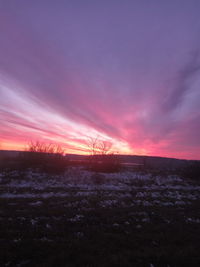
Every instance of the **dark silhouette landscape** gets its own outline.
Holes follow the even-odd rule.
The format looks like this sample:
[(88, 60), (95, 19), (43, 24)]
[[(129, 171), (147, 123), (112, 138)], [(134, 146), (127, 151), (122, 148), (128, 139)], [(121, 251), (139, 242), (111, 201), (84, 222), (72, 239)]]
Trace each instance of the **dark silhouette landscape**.
[(199, 211), (200, 199), (200, 162), (157, 157), (97, 154), (84, 156), (69, 154), (63, 156), (60, 149), (60, 153), (21, 151), (0, 151), (1, 212), (0, 216), (1, 242), (0, 262), (1, 266), (160, 266), (198, 266), (200, 261), (199, 250), (199, 233), (200, 215)]

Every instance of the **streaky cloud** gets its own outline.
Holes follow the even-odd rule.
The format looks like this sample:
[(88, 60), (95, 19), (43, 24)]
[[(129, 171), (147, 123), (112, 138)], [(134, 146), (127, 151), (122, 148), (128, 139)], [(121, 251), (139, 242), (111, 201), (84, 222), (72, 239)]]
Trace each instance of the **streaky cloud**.
[(98, 136), (115, 144), (115, 150), (121, 153), (143, 154), (200, 159), (199, 151), (200, 143), (198, 136), (200, 129), (200, 113), (199, 109), (200, 95), (199, 87), (200, 83), (199, 74), (200, 68), (199, 47), (199, 37), (200, 19), (199, 14), (200, 2), (195, 0), (187, 1), (167, 1), (163, 2), (155, 1), (148, 2), (144, 1), (101, 1), (97, 3), (90, 1), (41, 1), (34, 1), (28, 2), (24, 0), (19, 2), (0, 1), (0, 29), (1, 33), (0, 56), (0, 138), (7, 148), (15, 147), (22, 148), (28, 139), (41, 140), (60, 143), (71, 151), (81, 153), (86, 153), (86, 145), (85, 140), (90, 136)]

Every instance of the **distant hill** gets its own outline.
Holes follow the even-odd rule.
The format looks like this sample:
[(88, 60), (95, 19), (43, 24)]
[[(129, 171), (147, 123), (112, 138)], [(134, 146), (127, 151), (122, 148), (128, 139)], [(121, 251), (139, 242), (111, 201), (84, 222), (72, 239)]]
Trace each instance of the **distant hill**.
[(9, 157), (13, 158), (18, 156), (21, 152), (22, 151), (18, 151), (6, 150), (0, 150), (0, 159), (3, 158), (7, 157), (11, 158)]
[[(125, 164), (140, 164), (148, 168), (171, 169), (180, 168), (185, 166), (191, 163), (196, 161), (192, 160), (188, 160), (172, 158), (161, 157), (153, 156), (148, 156), (130, 155), (117, 155), (115, 156), (119, 157), (120, 161)], [(66, 156), (71, 160), (78, 161), (84, 160), (82, 161), (84, 161), (88, 159), (88, 157), (89, 156), (85, 155), (67, 154)]]
[[(120, 160), (123, 164), (140, 164), (148, 168), (168, 169), (168, 168), (172, 169), (176, 168), (180, 168), (187, 165), (192, 163), (196, 161), (192, 160), (187, 160), (171, 158), (162, 157), (150, 156), (129, 155), (128, 155), (116, 155)], [(0, 150), (0, 159), (7, 158), (16, 158), (23, 151)], [(66, 158), (67, 157), (72, 161), (87, 161), (90, 157), (87, 155), (69, 154), (66, 154)]]

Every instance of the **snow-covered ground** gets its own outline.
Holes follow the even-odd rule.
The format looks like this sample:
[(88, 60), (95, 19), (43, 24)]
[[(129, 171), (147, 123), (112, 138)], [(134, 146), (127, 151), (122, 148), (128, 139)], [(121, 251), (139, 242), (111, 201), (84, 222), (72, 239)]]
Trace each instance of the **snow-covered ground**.
[[(62, 252), (63, 244), (73, 251), (82, 241), (85, 247), (91, 242), (91, 238), (95, 238), (94, 244), (99, 241), (98, 250), (102, 248), (102, 241), (105, 245), (105, 251), (112, 248), (118, 241), (117, 254), (121, 249), (121, 241), (128, 245), (124, 255), (129, 252), (129, 247), (132, 246), (130, 257), (136, 250), (136, 255), (140, 255), (140, 247), (145, 247), (147, 252), (150, 248), (154, 262), (158, 262), (158, 253), (162, 256), (167, 246), (173, 249), (175, 255), (179, 255), (179, 241), (184, 241), (184, 251), (191, 247), (191, 253), (188, 258), (195, 256), (198, 250), (197, 241), (199, 235), (200, 215), (199, 207), (200, 199), (200, 183), (174, 175), (156, 175), (152, 173), (143, 173), (126, 171), (108, 174), (91, 172), (80, 168), (69, 168), (63, 175), (50, 175), (33, 171), (21, 172), (14, 171), (0, 174), (0, 245), (4, 250), (3, 255), (9, 251), (8, 257), (2, 258), (5, 266), (38, 266), (32, 256), (32, 247), (40, 248), (45, 251), (51, 248), (55, 250), (59, 245)], [(154, 266), (149, 259), (145, 253), (146, 261), (150, 264), (144, 266)], [(168, 259), (172, 252), (170, 248), (166, 253)], [(177, 259), (182, 260), (184, 253)], [(187, 232), (187, 239), (182, 238)], [(141, 249), (141, 257), (145, 257)], [(19, 257), (16, 262), (17, 252)], [(140, 246), (137, 251), (138, 242)], [(22, 251), (24, 255), (20, 256)], [(165, 263), (169, 261), (165, 259)]]
[[(110, 174), (96, 173), (86, 171), (81, 168), (70, 168), (64, 175), (50, 176), (46, 174), (34, 172), (31, 169), (22, 175), (16, 171), (14, 171), (9, 173), (9, 179), (5, 177), (1, 174), (0, 180), (2, 184), (0, 198), (9, 199), (33, 199), (30, 205), (37, 205), (42, 202), (35, 201), (35, 199), (62, 198), (72, 199), (65, 205), (78, 206), (84, 207), (87, 202), (87, 197), (99, 197), (98, 205), (104, 207), (120, 206), (124, 207), (137, 205), (148, 206), (152, 206), (156, 205), (161, 206), (177, 206), (190, 205), (192, 201), (199, 200), (200, 198), (200, 186), (174, 175), (164, 176), (157, 176), (150, 174), (145, 174), (133, 172), (122, 172)], [(79, 202), (75, 199), (80, 196)]]

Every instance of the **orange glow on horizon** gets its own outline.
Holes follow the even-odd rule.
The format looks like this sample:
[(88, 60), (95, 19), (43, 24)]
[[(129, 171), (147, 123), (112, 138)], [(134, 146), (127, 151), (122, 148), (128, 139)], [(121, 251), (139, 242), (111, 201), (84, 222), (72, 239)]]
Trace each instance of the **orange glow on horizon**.
[[(87, 145), (88, 144), (82, 144), (74, 142), (62, 143), (48, 141), (44, 142), (46, 141), (43, 142), (48, 144), (50, 143), (54, 143), (60, 145), (64, 150), (66, 155), (67, 154), (71, 154), (90, 155), (91, 153), (91, 151)], [(25, 142), (9, 141), (3, 141), (5, 142), (1, 142), (0, 150), (10, 150), (21, 151), (25, 151), (29, 142)], [(124, 146), (124, 148), (120, 149), (119, 146), (117, 148), (113, 146), (111, 150), (110, 149), (110, 153), (119, 154), (123, 154), (128, 155), (135, 154), (142, 155), (144, 150), (139, 151), (133, 153), (130, 149)]]
[[(150, 156), (154, 156), (163, 157), (174, 158), (185, 159), (185, 155), (184, 152), (180, 153), (174, 152), (168, 153), (166, 152), (163, 156), (163, 153), (157, 150), (158, 151), (155, 150), (151, 152), (144, 148), (140, 149), (131, 149), (127, 147), (125, 149), (121, 148), (121, 150), (118, 146), (118, 150), (113, 149), (109, 152), (116, 154), (123, 155), (129, 155)], [(82, 144), (74, 142), (70, 142), (67, 144), (55, 143), (59, 145), (63, 148), (64, 148), (65, 154), (71, 154), (86, 155), (90, 155), (91, 153), (90, 149), (88, 148), (86, 144)], [(9, 141), (1, 141), (0, 144), (0, 150), (21, 151), (25, 151), (28, 144), (28, 142), (24, 143), (25, 142)], [(189, 159), (194, 160), (193, 154), (186, 159)], [(51, 143), (52, 142), (46, 141), (47, 144)]]

